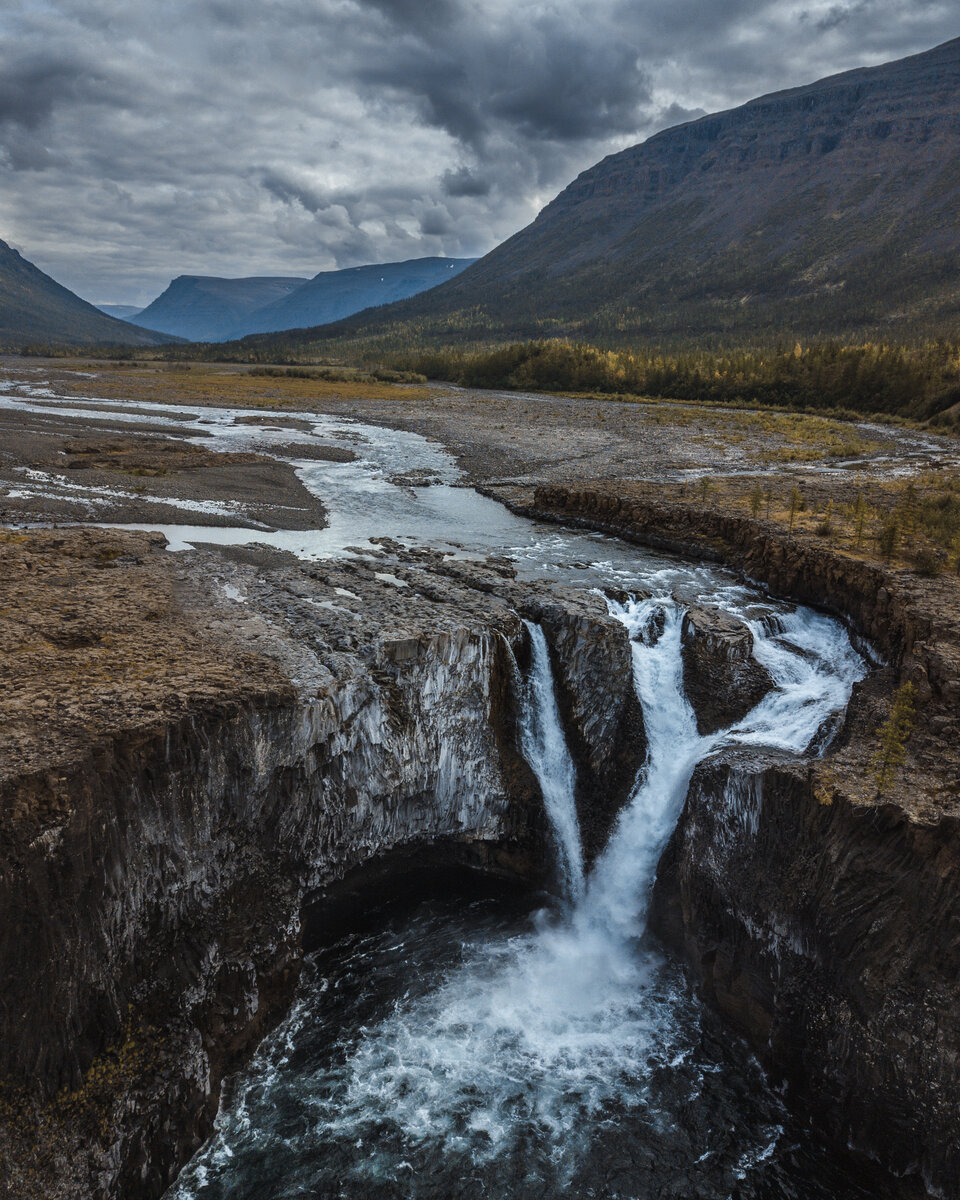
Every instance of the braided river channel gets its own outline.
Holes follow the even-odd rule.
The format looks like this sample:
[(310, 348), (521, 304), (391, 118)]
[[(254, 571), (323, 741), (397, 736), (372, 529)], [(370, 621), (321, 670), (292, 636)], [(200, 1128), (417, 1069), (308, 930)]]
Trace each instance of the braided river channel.
[[(838, 621), (776, 601), (721, 570), (654, 555), (605, 537), (528, 522), (458, 483), (456, 463), (442, 448), (414, 434), (309, 414), (313, 432), (296, 436), (348, 447), (358, 455), (354, 463), (297, 462), (298, 476), (330, 509), (327, 528), (310, 532), (162, 525), (175, 551), (197, 542), (261, 542), (310, 558), (361, 552), (372, 536), (458, 555), (499, 555), (523, 577), (604, 590), (611, 615), (624, 624), (632, 646), (634, 686), (642, 708), (648, 747), (646, 760), (600, 854), (585, 866), (574, 804), (575, 772), (559, 715), (547, 638), (531, 624), (529, 665), (514, 671), (522, 753), (539, 782), (554, 844), (556, 888), (551, 894), (505, 895), (473, 886), (386, 902), (309, 955), (292, 1009), (224, 1091), (214, 1134), (168, 1191), (168, 1200), (361, 1200), (593, 1197), (609, 1200), (758, 1198), (862, 1200), (882, 1194), (792, 1117), (745, 1046), (701, 1004), (682, 967), (647, 931), (646, 916), (658, 862), (682, 809), (691, 774), (704, 758), (739, 746), (803, 757), (821, 751), (866, 665)], [(681, 632), (686, 608), (705, 604), (721, 608), (745, 621), (773, 688), (740, 722), (702, 738), (682, 683)], [(186, 437), (203, 425), (204, 446), (269, 451), (290, 435), (237, 422), (244, 410), (141, 407), (129, 414), (104, 401), (71, 401), (24, 387), (0, 398), (3, 405), (87, 415), (128, 430), (140, 420)], [(32, 471), (24, 489), (57, 489), (64, 481)], [(411, 470), (433, 475), (430, 488), (390, 481)], [(726, 797), (748, 823), (755, 815), (747, 792)]]

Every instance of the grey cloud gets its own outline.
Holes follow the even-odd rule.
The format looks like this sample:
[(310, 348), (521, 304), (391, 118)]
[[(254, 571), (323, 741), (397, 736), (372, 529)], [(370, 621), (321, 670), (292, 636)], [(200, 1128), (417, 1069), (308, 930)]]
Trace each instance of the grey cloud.
[(831, 5), (825, 12), (818, 13), (811, 13), (807, 11), (801, 14), (801, 20), (805, 22), (812, 22), (817, 31), (826, 32), (836, 29), (862, 13), (869, 7), (869, 0), (857, 0), (857, 2), (849, 4), (836, 3)]
[(482, 197), (489, 194), (492, 186), (489, 180), (473, 172), (464, 165), (455, 169), (449, 169), (443, 172), (441, 179), (441, 187), (444, 194), (453, 197)]
[(956, 34), (955, 12), (941, 0), (727, 0), (721, 5), (688, 0), (595, 0), (589, 9), (578, 0), (167, 0), (154, 6), (121, 0), (50, 0), (0, 7), (0, 237), (17, 242), (38, 265), (91, 300), (145, 303), (180, 272), (216, 274), (305, 273), (367, 261), (483, 252), (528, 222), (570, 179), (602, 157), (669, 125), (835, 71), (915, 52)]

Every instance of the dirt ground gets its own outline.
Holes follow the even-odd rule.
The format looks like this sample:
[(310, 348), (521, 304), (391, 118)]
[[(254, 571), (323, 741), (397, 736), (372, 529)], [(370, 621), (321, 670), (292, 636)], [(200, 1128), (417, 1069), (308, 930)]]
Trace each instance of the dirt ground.
[[(704, 476), (717, 494), (745, 496), (760, 478), (765, 489), (787, 498), (794, 483), (823, 499), (845, 504), (858, 491), (876, 492), (879, 501), (909, 478), (930, 475), (943, 480), (960, 474), (960, 442), (919, 429), (866, 422), (859, 424), (784, 412), (721, 409), (666, 402), (629, 402), (462, 389), (444, 385), (417, 386), (339, 383), (291, 377), (258, 377), (242, 366), (194, 364), (189, 370), (172, 371), (162, 363), (136, 366), (8, 358), (0, 359), (0, 390), (32, 388), (45, 398), (96, 397), (116, 401), (119, 409), (155, 403), (188, 406), (176, 414), (185, 434), (202, 437), (205, 406), (258, 408), (240, 420), (289, 427), (292, 448), (302, 424), (295, 411), (326, 413), (413, 431), (442, 443), (457, 459), (468, 482), (486, 487), (622, 479), (700, 487)], [(103, 484), (147, 491), (142, 478), (131, 486), (131, 472), (149, 476), (149, 496), (222, 499), (249, 505), (250, 520), (285, 528), (309, 528), (317, 505), (286, 466), (272, 460), (224, 462), (232, 456), (177, 455), (157, 449), (156, 462), (124, 461), (108, 441), (123, 434), (107, 422), (36, 415), (26, 423), (22, 414), (0, 411), (0, 523), (25, 519), (77, 519), (75, 505), (53, 510), (2, 494), (19, 491), (23, 467), (78, 466), (92, 428), (101, 428), (105, 439), (100, 455), (89, 455), (85, 483), (102, 475)], [(100, 521), (172, 521), (148, 501), (128, 497)], [(171, 437), (169, 425), (138, 426), (138, 434)], [(225, 523), (222, 517), (191, 518), (190, 523)]]

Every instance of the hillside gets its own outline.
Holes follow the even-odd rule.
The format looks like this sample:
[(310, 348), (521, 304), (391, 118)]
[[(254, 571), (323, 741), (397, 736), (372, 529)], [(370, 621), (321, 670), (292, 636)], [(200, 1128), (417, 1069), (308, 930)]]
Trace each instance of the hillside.
[(335, 321), (367, 308), (386, 304), (415, 295), (449, 280), (470, 266), (476, 260), (429, 257), (393, 263), (377, 264), (320, 273), (288, 295), (251, 315), (246, 332), (286, 330), (320, 325)]
[(956, 331), (960, 310), (960, 38), (927, 52), (882, 66), (847, 72), (658, 133), (643, 143), (606, 158), (573, 181), (531, 224), (437, 291), (323, 331), (338, 339), (359, 337), (389, 347), (409, 342), (413, 323), (421, 340), (469, 341), (565, 334), (607, 342), (739, 340), (777, 336), (839, 336)]
[(307, 282), (303, 277), (264, 277), (228, 278), (182, 275), (173, 280), (164, 292), (134, 318), (136, 324), (196, 341), (216, 341), (250, 331), (245, 319), (253, 312), (280, 299)]
[(132, 305), (116, 304), (101, 304), (95, 306), (101, 311), (119, 319), (130, 321), (142, 311), (140, 307)]
[(75, 345), (89, 343), (136, 345), (158, 344), (163, 338), (108, 315), (59, 284), (5, 243), (0, 240), (0, 348), (18, 349), (25, 344)]
[(295, 330), (336, 321), (372, 306), (387, 304), (408, 297), (447, 281), (476, 260), (469, 259), (425, 258), (395, 263), (377, 264), (320, 273), (310, 279), (279, 277), (226, 278), (191, 276), (178, 276), (159, 297), (132, 319), (134, 323), (201, 342), (219, 342), (256, 332)]

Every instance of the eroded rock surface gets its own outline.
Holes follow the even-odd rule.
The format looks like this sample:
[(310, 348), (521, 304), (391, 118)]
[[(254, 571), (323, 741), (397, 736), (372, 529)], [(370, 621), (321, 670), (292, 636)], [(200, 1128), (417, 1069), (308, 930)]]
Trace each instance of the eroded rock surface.
[(731, 614), (715, 608), (695, 607), (687, 611), (682, 626), (684, 679), (685, 690), (697, 716), (697, 727), (701, 735), (707, 735), (738, 722), (760, 701), (773, 686), (769, 673), (753, 658), (753, 635), (745, 623)]
[[(526, 638), (518, 607), (549, 624), (585, 744), (601, 766), (610, 676), (629, 662), (598, 597), (549, 605), (544, 587), (518, 584), (504, 564), (449, 563), (427, 550), (307, 565), (255, 548), (180, 557), (167, 553), (159, 536), (90, 530), (5, 534), (0, 622), (7, 687), (0, 715), (6, 737), (0, 771), (0, 974), (8, 981), (0, 1024), (0, 1073), (7, 1120), (0, 1122), (0, 1181), (21, 1197), (156, 1197), (212, 1128), (222, 1076), (238, 1064), (281, 1013), (298, 976), (302, 898), (355, 868), (393, 851), (445, 856), (448, 863), (538, 882), (547, 878), (547, 836), (536, 782), (518, 751), (513, 673)], [(584, 695), (575, 694), (574, 670), (591, 681)]]

